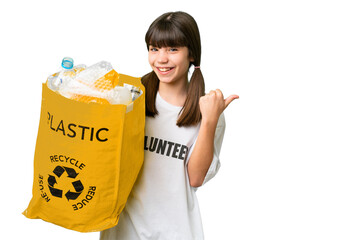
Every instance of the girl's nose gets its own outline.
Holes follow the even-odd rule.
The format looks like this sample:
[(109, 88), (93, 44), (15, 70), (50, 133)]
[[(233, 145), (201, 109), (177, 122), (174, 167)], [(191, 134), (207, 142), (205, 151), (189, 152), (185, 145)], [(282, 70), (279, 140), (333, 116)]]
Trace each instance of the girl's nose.
[(167, 63), (168, 61), (167, 51), (163, 49), (160, 49), (159, 52), (157, 60), (159, 63)]

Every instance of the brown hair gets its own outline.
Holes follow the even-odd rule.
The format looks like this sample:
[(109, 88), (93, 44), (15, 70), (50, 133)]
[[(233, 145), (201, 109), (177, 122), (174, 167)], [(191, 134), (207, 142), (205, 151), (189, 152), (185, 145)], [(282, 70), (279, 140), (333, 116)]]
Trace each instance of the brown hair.
[[(196, 22), (192, 16), (184, 12), (170, 12), (162, 15), (155, 20), (150, 26), (146, 34), (145, 39), (148, 51), (150, 45), (157, 47), (187, 47), (189, 51), (189, 57), (193, 59), (189, 66), (200, 66), (201, 56), (201, 45), (199, 29)], [(195, 68), (190, 80), (189, 86), (187, 92), (187, 97), (183, 107), (179, 114), (179, 117), (177, 121), (177, 127), (194, 125), (200, 122), (201, 116), (199, 104), (199, 98), (205, 94), (205, 86), (203, 77), (200, 68)], [(153, 117), (158, 114), (155, 104), (156, 96), (159, 86), (159, 80), (154, 71), (142, 76), (142, 82), (146, 90), (145, 96), (146, 100), (146, 115)]]

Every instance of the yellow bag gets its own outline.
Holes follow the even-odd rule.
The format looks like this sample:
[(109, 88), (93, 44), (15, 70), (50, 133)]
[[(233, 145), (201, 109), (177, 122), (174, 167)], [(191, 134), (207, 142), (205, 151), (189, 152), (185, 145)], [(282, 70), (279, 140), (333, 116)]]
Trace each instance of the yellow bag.
[(115, 226), (143, 163), (144, 151), (143, 152), (145, 119), (145, 90), (139, 78), (119, 74), (119, 85), (125, 83), (141, 88), (142, 94), (130, 106), (120, 105), (112, 105), (80, 102), (68, 99), (52, 91), (44, 84), (39, 128), (35, 151), (34, 168), (33, 196), (28, 207), (23, 214), (27, 217), (32, 219), (39, 218), (66, 228), (82, 232), (99, 231)]

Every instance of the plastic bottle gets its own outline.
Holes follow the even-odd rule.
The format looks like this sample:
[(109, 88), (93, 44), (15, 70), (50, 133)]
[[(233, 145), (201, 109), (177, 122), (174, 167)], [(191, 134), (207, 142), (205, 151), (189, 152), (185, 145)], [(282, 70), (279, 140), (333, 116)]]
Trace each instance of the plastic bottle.
[(73, 62), (74, 63), (73, 59), (69, 57), (64, 57), (66, 58), (63, 58), (60, 71), (57, 73), (48, 77), (48, 79), (47, 84), (50, 89), (54, 91), (58, 91), (61, 85), (66, 83), (70, 81), (74, 78), (76, 74), (73, 68), (74, 66)]
[(138, 87), (136, 87), (132, 85), (124, 83), (124, 87), (125, 87), (130, 90), (132, 98), (132, 101), (135, 101), (142, 93), (141, 89)]
[(122, 104), (127, 105), (131, 103), (132, 102), (132, 98), (130, 90), (125, 87), (121, 86), (115, 86), (113, 90), (112, 89), (111, 94), (108, 99), (111, 104)]

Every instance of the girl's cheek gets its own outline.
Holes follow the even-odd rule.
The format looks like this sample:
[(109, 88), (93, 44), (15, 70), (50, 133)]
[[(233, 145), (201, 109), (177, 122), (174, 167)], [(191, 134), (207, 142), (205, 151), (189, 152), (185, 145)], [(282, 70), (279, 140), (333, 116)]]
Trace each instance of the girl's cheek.
[(153, 52), (149, 52), (148, 59), (150, 64), (154, 62), (156, 59), (156, 54)]
[(148, 60), (149, 64), (152, 64), (153, 60), (153, 58), (149, 53)]

